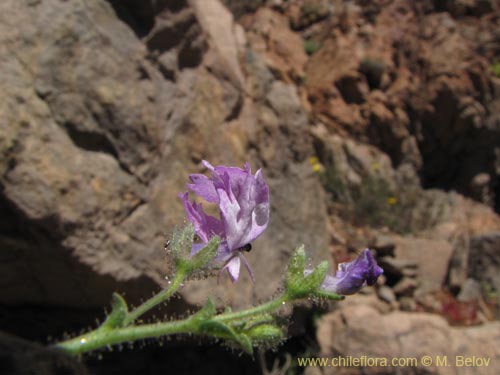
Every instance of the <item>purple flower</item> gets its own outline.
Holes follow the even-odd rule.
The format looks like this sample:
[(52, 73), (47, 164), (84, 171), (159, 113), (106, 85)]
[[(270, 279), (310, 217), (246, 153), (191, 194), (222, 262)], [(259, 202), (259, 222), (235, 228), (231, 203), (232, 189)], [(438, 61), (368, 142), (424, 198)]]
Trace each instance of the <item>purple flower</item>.
[(241, 261), (243, 262), (253, 281), (254, 275), (242, 252), (249, 249), (249, 244), (262, 234), (269, 222), (269, 191), (260, 169), (253, 176), (248, 162), (243, 169), (235, 167), (218, 166), (214, 167), (206, 161), (202, 161), (203, 165), (211, 171), (211, 178), (201, 174), (193, 174), (189, 176), (192, 183), (186, 185), (190, 190), (208, 202), (218, 206), (221, 219), (205, 214), (201, 204), (189, 201), (188, 192), (178, 195), (183, 201), (188, 218), (194, 226), (195, 231), (202, 242), (194, 244), (191, 252), (192, 256), (205, 246), (212, 237), (218, 236), (222, 239), (217, 252), (216, 260), (223, 263), (221, 273), (227, 269), (232, 281), (236, 282), (239, 277)]
[[(379, 267), (369, 249), (365, 249), (360, 253), (356, 259), (350, 262), (340, 263), (335, 276), (327, 275), (321, 286), (324, 291), (342, 295), (350, 295), (359, 291), (363, 286), (375, 284), (379, 276), (383, 273), (383, 269)], [(306, 275), (312, 271), (306, 270)]]

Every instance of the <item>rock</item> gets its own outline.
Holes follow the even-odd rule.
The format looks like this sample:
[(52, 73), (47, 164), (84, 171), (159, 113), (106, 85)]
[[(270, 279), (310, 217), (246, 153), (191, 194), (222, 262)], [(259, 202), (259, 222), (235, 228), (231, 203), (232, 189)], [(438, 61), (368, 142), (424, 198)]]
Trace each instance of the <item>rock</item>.
[[(365, 303), (344, 305), (338, 310), (323, 316), (318, 323), (317, 337), (322, 357), (348, 357), (359, 358), (363, 356), (381, 358), (386, 358), (389, 364), (392, 358), (415, 358), (415, 364), (398, 367), (404, 373), (421, 373), (437, 375), (458, 374), (477, 374), (478, 368), (456, 365), (456, 356), (471, 357), (473, 356), (490, 359), (488, 368), (492, 369), (496, 360), (500, 357), (500, 322), (495, 322), (468, 328), (452, 328), (441, 316), (425, 313), (392, 312), (387, 314), (382, 314), (375, 308)], [(323, 374), (364, 374), (393, 375), (396, 367), (366, 366), (346, 367), (324, 367)], [(431, 356), (433, 360), (431, 366), (423, 366), (422, 361), (423, 356)], [(448, 367), (436, 363), (436, 356), (447, 359)]]
[[(496, 188), (499, 177), (493, 155), (500, 136), (497, 118), (498, 96), (495, 90), (497, 78), (486, 72), (496, 53), (492, 51), (497, 44), (494, 22), (485, 21), (496, 7), (492, 1), (424, 2), (415, 7), (404, 1), (395, 1), (386, 5), (368, 3), (334, 4), (326, 26), (316, 25), (303, 34), (321, 46), (306, 63), (304, 87), (313, 115), (335, 134), (340, 130), (356, 140), (375, 145), (389, 155), (394, 166), (410, 164), (421, 177), (425, 187), (452, 189), (497, 208)], [(299, 13), (300, 4), (290, 5), (289, 13), (292, 19)], [(467, 22), (465, 15), (483, 15), (481, 22)], [(487, 54), (476, 54), (478, 43)], [(478, 181), (476, 176), (483, 174), (489, 175), (489, 182), (482, 177)], [(423, 63), (426, 67), (419, 73), (415, 73)], [(455, 7), (465, 7), (463, 12), (456, 11)], [(463, 15), (454, 18), (454, 13)]]
[(288, 10), (290, 17), (290, 24), (294, 30), (301, 30), (315, 23), (324, 19), (329, 16), (333, 6), (326, 0), (306, 0), (300, 3), (291, 4)]
[(418, 307), (417, 303), (413, 297), (407, 297), (403, 296), (397, 301), (399, 302), (400, 310), (403, 311), (413, 312), (417, 311)]
[(248, 13), (254, 12), (255, 11), (264, 4), (264, 0), (223, 0), (224, 5), (234, 14), (237, 19), (243, 16)]
[(416, 261), (409, 260), (390, 257), (383, 257), (379, 258), (378, 262), (387, 274), (393, 276), (397, 277), (401, 277), (405, 275), (405, 270), (410, 269), (416, 269), (417, 265)]
[(289, 23), (285, 16), (275, 11), (265, 8), (260, 8), (251, 19), (245, 22), (249, 43), (253, 51), (259, 54), (267, 66), (277, 78), (289, 83), (294, 82), (298, 82), (304, 78), (304, 66), (307, 60), (307, 56), (304, 50), (304, 43), (301, 37), (297, 34), (291, 31)]
[(468, 188), (469, 190), (469, 194), (472, 198), (489, 206), (494, 206), (494, 192), (492, 192), (490, 186), (491, 181), (491, 176), (486, 173), (479, 173), (473, 177)]
[(392, 304), (396, 301), (396, 297), (392, 288), (382, 285), (377, 290), (377, 294), (379, 298), (386, 302), (390, 304)]
[(468, 275), (478, 281), (484, 283), (496, 290), (498, 299), (500, 300), (500, 232), (494, 232), (471, 238), (468, 263)]
[(412, 296), (414, 291), (416, 290), (419, 284), (418, 283), (414, 278), (408, 277), (404, 277), (398, 281), (393, 287), (393, 292), (398, 296)]
[[(215, 164), (241, 165), (248, 160), (253, 168), (262, 167), (271, 187), (272, 217), (269, 233), (278, 233), (261, 239), (249, 257), (261, 286), (241, 282), (236, 289), (217, 288), (225, 304), (246, 305), (270, 297), (279, 285), (290, 254), (299, 243), (305, 243), (311, 257), (318, 261), (328, 256), (327, 216), (322, 188), (306, 160), (313, 153), (311, 139), (307, 135), (308, 119), (294, 87), (277, 81), (259, 57), (239, 61), (244, 36), (230, 14), (218, 1), (166, 2), (109, 2), (101, 0), (85, 3), (50, 0), (30, 4), (8, 0), (0, 4), (0, 58), (3, 68), (0, 73), (0, 114), (5, 121), (0, 124), (0, 202), (3, 218), (0, 222), (1, 267), (4, 283), (0, 295), (2, 304), (57, 305), (70, 308), (107, 307), (112, 291), (124, 292), (132, 305), (164, 284), (169, 265), (161, 243), (184, 218), (183, 207), (175, 195), (184, 189), (189, 173), (199, 172), (202, 157)], [(206, 282), (194, 287), (199, 293), (192, 293), (186, 288), (181, 293), (189, 303), (203, 303), (216, 285)], [(257, 88), (252, 96), (243, 95), (243, 90), (253, 82)], [(261, 257), (269, 246), (271, 258)]]
[(482, 289), (480, 283), (474, 279), (468, 278), (463, 285), (461, 290), (456, 299), (461, 302), (468, 302), (475, 301), (479, 300), (482, 296)]
[[(2, 252), (2, 272), (9, 287), (2, 288), (1, 299), (4, 303), (44, 303), (80, 307), (89, 307), (107, 304), (111, 292), (120, 286), (128, 290), (131, 301), (138, 300), (138, 291), (151, 289), (154, 284), (154, 263), (163, 261), (154, 246), (161, 243), (162, 230), (159, 224), (144, 227), (128, 226), (136, 220), (146, 223), (147, 181), (154, 172), (150, 160), (158, 154), (153, 134), (158, 131), (155, 106), (148, 97), (154, 90), (150, 81), (140, 79), (141, 71), (146, 75), (149, 68), (143, 59), (144, 49), (131, 30), (118, 20), (107, 3), (98, 1), (90, 5), (45, 1), (29, 9), (25, 4), (5, 2), (1, 4), (0, 55), (5, 67), (0, 74), (2, 102), (0, 112), (7, 121), (0, 137), (2, 205), (6, 220), (2, 227)], [(99, 19), (102, 28), (87, 27), (88, 17)], [(103, 48), (111, 44), (116, 48)]]
[(339, 91), (342, 97), (347, 104), (351, 104), (353, 103), (360, 104), (364, 102), (369, 92), (369, 88), (367, 83), (364, 77), (358, 74), (348, 74), (343, 76), (335, 82), (335, 84)]
[(391, 236), (383, 234), (377, 234), (373, 241), (369, 244), (369, 248), (376, 250), (378, 256), (382, 257), (383, 256), (394, 256), (395, 243), (393, 238)]
[(396, 246), (395, 255), (396, 259), (405, 259), (416, 262), (418, 266), (418, 273), (419, 289), (422, 293), (440, 289), (443, 285), (446, 279), (448, 272), (448, 268), (453, 251), (453, 249), (449, 242), (442, 240), (436, 240), (421, 238), (413, 238), (409, 237), (400, 237), (396, 239)]
[(335, 182), (338, 189), (345, 188), (347, 193), (348, 190), (358, 190), (363, 181), (363, 177), (369, 177), (380, 180), (387, 184), (389, 189), (395, 188), (395, 175), (388, 157), (384, 154), (379, 152), (376, 148), (334, 135), (329, 135), (327, 129), (323, 126), (319, 125), (311, 130), (319, 159), (326, 169), (330, 171), (339, 181)]
[(451, 13), (453, 16), (458, 17), (467, 16), (465, 15), (481, 16), (494, 10), (498, 8), (498, 4), (491, 0), (458, 0), (460, 1), (447, 2), (449, 1), (441, 2), (436, 2), (436, 6), (437, 10), (445, 10)]
[(211, 68), (220, 72), (221, 75), (226, 74), (228, 79), (238, 88), (244, 88), (244, 77), (239, 64), (237, 42), (235, 35), (236, 24), (234, 24), (232, 14), (217, 0), (190, 0), (190, 3), (202, 28), (208, 35), (209, 41), (212, 45), (212, 49), (217, 55), (216, 60), (211, 64)]
[(500, 221), (498, 216), (490, 208), (472, 201), (454, 193), (448, 194), (448, 203), (443, 207), (447, 207), (438, 224), (433, 228), (427, 231), (425, 235), (431, 238), (443, 239), (449, 242), (453, 247), (453, 254), (450, 262), (447, 283), (448, 287), (455, 292), (458, 293), (468, 276), (468, 262), (471, 237), (478, 236), (500, 230)]

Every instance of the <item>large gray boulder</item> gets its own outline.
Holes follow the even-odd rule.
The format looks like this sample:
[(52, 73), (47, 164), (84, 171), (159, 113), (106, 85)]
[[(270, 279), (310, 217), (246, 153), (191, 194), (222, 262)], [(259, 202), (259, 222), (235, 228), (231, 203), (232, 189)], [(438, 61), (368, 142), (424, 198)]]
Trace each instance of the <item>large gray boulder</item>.
[[(326, 212), (321, 187), (306, 160), (312, 153), (311, 141), (304, 136), (308, 121), (294, 87), (276, 81), (259, 57), (245, 46), (244, 33), (233, 22), (231, 14), (216, 1), (211, 4), (221, 10), (224, 22), (219, 23), (203, 2), (111, 2), (92, 0), (82, 2), (5, 0), (0, 5), (0, 205), (2, 212), (0, 227), (0, 269), (2, 284), (0, 302), (8, 304), (50, 304), (75, 307), (104, 306), (114, 290), (123, 291), (132, 302), (149, 296), (151, 290), (163, 287), (169, 264), (161, 244), (177, 224), (182, 226), (184, 214), (176, 195), (185, 189), (188, 173), (201, 172), (200, 161), (206, 159), (215, 164), (241, 165), (248, 160), (254, 168), (262, 167), (271, 189), (272, 214), (270, 226), (249, 257), (258, 281), (254, 287), (244, 279), (236, 289), (221, 285), (218, 292), (224, 300), (240, 305), (267, 298), (279, 287), (289, 254), (299, 243), (305, 243), (313, 258), (327, 258)], [(200, 303), (212, 290), (213, 284), (202, 282), (194, 289), (184, 289), (182, 293), (189, 303)]]

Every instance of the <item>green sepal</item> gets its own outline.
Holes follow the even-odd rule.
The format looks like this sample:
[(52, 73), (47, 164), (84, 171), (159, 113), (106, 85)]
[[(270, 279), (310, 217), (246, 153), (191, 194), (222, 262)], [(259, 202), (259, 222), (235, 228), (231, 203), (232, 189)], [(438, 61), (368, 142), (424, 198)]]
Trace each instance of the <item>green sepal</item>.
[(273, 324), (260, 324), (254, 326), (245, 332), (252, 341), (256, 343), (275, 343), (282, 340), (284, 337), (283, 330), (279, 327)]
[[(303, 248), (299, 248), (292, 258), (287, 275), (285, 286), (286, 286), (286, 293), (289, 299), (299, 299), (317, 295), (320, 291), (321, 286), (326, 276), (329, 267), (328, 262), (325, 261), (321, 263), (310, 273), (306, 276), (304, 275), (305, 253), (303, 252)], [(302, 270), (302, 274), (298, 274), (300, 270)]]
[(213, 320), (203, 321), (199, 326), (199, 332), (206, 335), (234, 341), (240, 345), (245, 352), (252, 354), (253, 352), (253, 348), (250, 339), (244, 334), (240, 333), (236, 333), (231, 327), (227, 325), (222, 322)]
[(345, 299), (345, 296), (332, 293), (326, 291), (320, 290), (314, 295), (317, 297), (335, 301), (340, 301)]
[(169, 245), (169, 250), (177, 267), (187, 259), (188, 259), (192, 248), (194, 235), (195, 233), (194, 226), (190, 223), (183, 228), (175, 230)]
[(292, 287), (297, 284), (300, 283), (304, 276), (306, 256), (304, 248), (304, 245), (300, 245), (294, 252), (291, 257), (289, 262), (287, 271), (285, 281), (286, 288)]
[(220, 238), (217, 236), (214, 237), (199, 251), (195, 255), (191, 256), (191, 251), (193, 244), (193, 239), (195, 232), (192, 224), (188, 224), (183, 230), (175, 231), (169, 246), (177, 271), (189, 276), (194, 272), (206, 268), (212, 262), (216, 255), (220, 242)]
[(206, 246), (199, 251), (188, 260), (188, 262), (192, 271), (198, 270), (202, 269), (206, 267), (212, 262), (216, 255), (220, 243), (220, 239), (217, 235), (208, 242)]
[(323, 261), (315, 268), (313, 272), (305, 277), (303, 281), (303, 287), (308, 290), (312, 292), (316, 291), (320, 291), (321, 285), (325, 279), (329, 268), (329, 265), (327, 261)]
[(113, 293), (111, 303), (112, 309), (110, 313), (102, 325), (102, 327), (113, 328), (118, 328), (123, 326), (125, 320), (128, 313), (128, 308), (126, 303), (122, 296), (117, 293)]

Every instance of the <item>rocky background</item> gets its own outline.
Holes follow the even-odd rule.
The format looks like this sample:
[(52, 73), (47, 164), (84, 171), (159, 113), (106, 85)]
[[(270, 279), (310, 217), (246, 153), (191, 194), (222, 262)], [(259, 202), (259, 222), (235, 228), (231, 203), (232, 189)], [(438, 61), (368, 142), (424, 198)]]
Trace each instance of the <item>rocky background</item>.
[[(426, 354), (490, 356), (496, 369), (500, 369), (500, 216), (500, 2), (496, 0), (351, 1), (329, 0), (3, 0), (0, 4), (0, 330), (44, 344), (93, 325), (116, 289), (134, 304), (163, 286), (169, 265), (162, 243), (183, 219), (183, 208), (176, 196), (183, 189), (188, 173), (201, 172), (200, 160), (239, 166), (249, 160), (254, 169), (262, 167), (272, 193), (271, 225), (248, 256), (258, 280), (253, 286), (246, 276), (235, 286), (203, 280), (186, 286), (170, 311), (178, 314), (202, 302), (208, 293), (216, 294), (219, 301), (237, 308), (268, 299), (279, 287), (288, 256), (297, 244), (304, 243), (313, 261), (329, 258), (333, 264), (350, 259), (365, 246), (373, 248), (386, 273), (378, 285), (342, 303), (321, 308), (325, 313), (313, 327), (308, 319), (314, 310), (306, 309), (296, 317), (291, 340), (276, 353), (268, 353), (268, 365), (291, 354), (418, 357)], [(184, 373), (253, 373), (261, 371), (257, 362), (222, 349), (184, 342), (84, 358), (90, 373), (122, 373), (127, 370), (150, 375), (174, 368)], [(282, 359), (278, 367), (291, 373), (332, 374), (332, 368), (300, 369)], [(342, 374), (393, 374), (393, 369), (347, 368)], [(445, 368), (412, 368), (403, 374), (448, 374)], [(0, 348), (23, 347), (14, 337), (2, 336)], [(11, 366), (30, 366), (30, 361), (14, 359)], [(82, 364), (61, 363), (83, 374)], [(456, 374), (477, 374), (476, 369), (460, 368)]]

